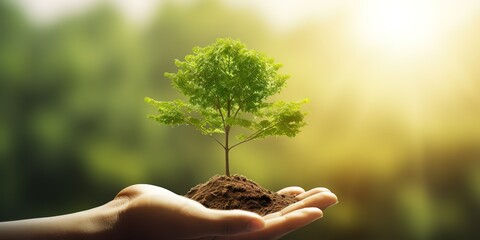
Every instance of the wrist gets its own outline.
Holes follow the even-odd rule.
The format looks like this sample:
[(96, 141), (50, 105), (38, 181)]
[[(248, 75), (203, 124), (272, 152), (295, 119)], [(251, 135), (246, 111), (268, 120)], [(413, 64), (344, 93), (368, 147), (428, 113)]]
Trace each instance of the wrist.
[(84, 222), (84, 226), (83, 227), (88, 233), (91, 237), (90, 239), (94, 240), (99, 239), (117, 239), (119, 240), (126, 239), (125, 235), (120, 226), (120, 217), (125, 210), (128, 204), (128, 198), (118, 198), (118, 197), (113, 200), (102, 206), (89, 210), (88, 216)]
[(124, 210), (128, 204), (128, 198), (117, 198), (104, 205), (99, 207), (84, 211), (60, 216), (30, 219), (0, 223), (0, 239), (12, 240), (25, 239), (37, 240), (38, 239), (48, 239), (52, 240), (59, 239), (69, 239), (73, 240), (78, 239), (98, 240), (113, 239), (123, 240), (125, 238), (118, 226), (120, 217)]

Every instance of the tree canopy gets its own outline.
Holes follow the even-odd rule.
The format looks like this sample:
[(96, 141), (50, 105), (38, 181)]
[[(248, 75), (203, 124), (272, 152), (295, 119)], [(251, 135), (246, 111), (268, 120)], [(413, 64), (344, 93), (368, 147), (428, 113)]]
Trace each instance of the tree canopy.
[[(307, 101), (289, 102), (279, 101), (271, 103), (266, 101), (271, 96), (280, 92), (289, 76), (278, 72), (281, 66), (272, 59), (261, 53), (247, 48), (242, 42), (228, 38), (223, 38), (208, 46), (193, 48), (193, 54), (186, 56), (184, 61), (176, 60), (175, 63), (178, 69), (177, 73), (165, 73), (165, 76), (171, 79), (174, 87), (190, 99), (188, 103), (181, 100), (167, 101), (159, 101), (146, 97), (145, 101), (157, 107), (159, 114), (148, 116), (158, 122), (167, 125), (190, 125), (201, 131), (204, 135), (211, 136), (225, 151), (226, 175), (229, 175), (229, 152), (232, 148), (249, 141), (270, 136), (283, 136), (294, 137), (305, 124), (304, 119), (305, 114), (300, 109), (300, 105)], [(238, 141), (232, 144), (229, 140), (231, 127), (236, 126), (250, 130), (249, 134), (240, 134), (236, 136)], [(224, 142), (220, 141), (214, 134), (225, 134)]]

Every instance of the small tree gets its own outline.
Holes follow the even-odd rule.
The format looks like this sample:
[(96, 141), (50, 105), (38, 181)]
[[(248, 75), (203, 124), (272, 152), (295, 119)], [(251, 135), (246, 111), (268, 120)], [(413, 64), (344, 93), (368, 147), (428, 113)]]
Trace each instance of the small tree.
[[(168, 101), (159, 101), (146, 97), (146, 102), (158, 107), (159, 115), (149, 115), (149, 118), (166, 125), (189, 125), (194, 127), (217, 142), (225, 150), (226, 175), (229, 176), (229, 151), (241, 144), (264, 137), (284, 135), (290, 137), (295, 136), (305, 124), (304, 119), (305, 113), (300, 111), (300, 105), (307, 101), (291, 102), (278, 101), (273, 103), (265, 102), (268, 97), (280, 92), (288, 76), (279, 74), (278, 70), (282, 65), (274, 63), (273, 59), (253, 50), (249, 50), (244, 44), (237, 40), (226, 38), (218, 40), (213, 44), (203, 48), (195, 47), (192, 55), (187, 55), (184, 62), (176, 59), (175, 63), (178, 68), (178, 73), (165, 73), (166, 77), (172, 79), (173, 86), (190, 99), (188, 103), (180, 100)], [(248, 134), (239, 134), (235, 143), (230, 142), (231, 129), (236, 126), (251, 130)], [(217, 139), (217, 134), (224, 134), (224, 140)]]

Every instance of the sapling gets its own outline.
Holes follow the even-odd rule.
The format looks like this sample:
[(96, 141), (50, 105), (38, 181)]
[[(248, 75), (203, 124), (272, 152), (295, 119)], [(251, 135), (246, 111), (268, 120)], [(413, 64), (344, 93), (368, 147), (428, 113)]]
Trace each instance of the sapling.
[[(187, 103), (181, 100), (167, 101), (157, 101), (146, 96), (145, 101), (157, 107), (158, 115), (149, 115), (148, 117), (166, 125), (187, 125), (192, 126), (211, 138), (223, 148), (225, 153), (225, 174), (230, 177), (229, 160), (230, 150), (244, 143), (269, 136), (285, 136), (292, 137), (299, 133), (301, 127), (305, 125), (304, 119), (305, 113), (300, 110), (301, 105), (307, 101), (288, 102), (284, 101), (266, 102), (269, 97), (280, 92), (289, 76), (277, 72), (281, 66), (272, 59), (259, 52), (248, 49), (242, 42), (228, 38), (217, 39), (215, 43), (205, 47), (193, 47), (193, 54), (186, 56), (184, 61), (174, 60), (178, 69), (177, 73), (165, 73), (166, 77), (171, 79), (173, 87), (189, 98)], [(236, 142), (232, 142), (231, 136), (233, 126), (248, 130), (247, 133), (236, 135)], [(218, 137), (223, 134), (223, 139)]]

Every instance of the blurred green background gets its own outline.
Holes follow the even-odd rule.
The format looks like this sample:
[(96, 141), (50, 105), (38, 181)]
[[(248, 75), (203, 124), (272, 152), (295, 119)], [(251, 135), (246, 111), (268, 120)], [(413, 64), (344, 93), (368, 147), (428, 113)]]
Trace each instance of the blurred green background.
[(480, 215), (480, 43), (480, 5), (474, 1), (336, 1), (330, 0), (312, 1), (194, 0), (104, 1), (1, 1), (0, 6), (0, 221), (54, 215), (87, 209), (108, 202), (122, 188), (134, 183), (149, 183), (165, 187), (179, 194), (185, 194), (189, 188), (224, 170), (222, 152), (215, 142), (188, 127), (163, 127), (145, 117), (156, 110), (142, 101), (145, 95), (163, 101), (180, 97), (162, 73), (176, 71), (173, 60), (183, 58), (195, 46), (207, 46), (220, 36), (242, 40), (250, 48), (263, 52), (284, 65), (282, 72), (291, 75), (286, 87), (277, 98), (288, 100), (311, 99), (306, 106), (308, 126), (295, 138), (271, 138), (244, 145), (231, 153), (231, 171), (245, 175), (273, 191), (293, 184), (309, 189), (316, 186), (328, 187), (339, 196), (340, 204), (325, 211), (324, 218), (284, 239), (474, 239), (480, 237), (478, 222)]

